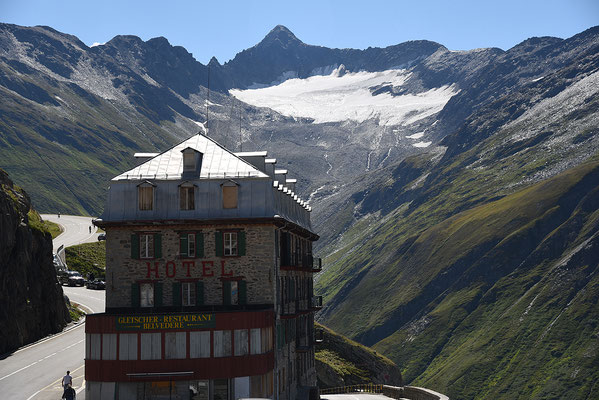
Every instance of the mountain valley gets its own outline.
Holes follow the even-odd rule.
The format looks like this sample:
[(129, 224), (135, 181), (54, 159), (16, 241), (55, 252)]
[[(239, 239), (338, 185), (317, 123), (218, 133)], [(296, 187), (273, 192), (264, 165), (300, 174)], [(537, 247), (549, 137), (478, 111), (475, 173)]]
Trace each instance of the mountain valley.
[(207, 66), (196, 61), (184, 48), (171, 45), (164, 37), (144, 41), (134, 36), (118, 36), (103, 45), (89, 47), (75, 37), (47, 27), (23, 27), (0, 23), (0, 167), (30, 194), (38, 211), (100, 215), (110, 178), (134, 166), (134, 152), (159, 152), (200, 131), (235, 151), (268, 150), (297, 182), (298, 195), (313, 205), (312, 223), (321, 237), (316, 246), (324, 266), (314, 289), (325, 298), (319, 321), (336, 331), (387, 356), (401, 368), (404, 382), (429, 387), (455, 398), (585, 399), (598, 397), (599, 366), (599, 251), (599, 26), (565, 39), (549, 37), (531, 38), (505, 51), (497, 48), (453, 51), (433, 41), (412, 41), (385, 48), (333, 49), (305, 44), (283, 26), (276, 26), (261, 42), (222, 65), (214, 57)]

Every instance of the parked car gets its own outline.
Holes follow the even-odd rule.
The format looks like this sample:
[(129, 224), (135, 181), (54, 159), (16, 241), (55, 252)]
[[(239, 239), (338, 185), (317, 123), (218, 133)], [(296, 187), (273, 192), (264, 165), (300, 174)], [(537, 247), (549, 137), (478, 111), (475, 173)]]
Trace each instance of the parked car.
[(105, 240), (106, 240), (106, 234), (104, 233), (102, 233), (98, 235), (98, 241)]
[(99, 279), (95, 279), (93, 280), (89, 280), (86, 282), (86, 286), (88, 289), (92, 289), (101, 290), (105, 289), (105, 283), (103, 280)]
[(56, 271), (62, 270), (66, 269), (66, 265), (58, 255), (59, 254), (53, 253), (53, 264), (55, 268)]
[(79, 272), (75, 271), (65, 271), (60, 274), (59, 278), (59, 282), (63, 285), (74, 286), (84, 286), (85, 280)]

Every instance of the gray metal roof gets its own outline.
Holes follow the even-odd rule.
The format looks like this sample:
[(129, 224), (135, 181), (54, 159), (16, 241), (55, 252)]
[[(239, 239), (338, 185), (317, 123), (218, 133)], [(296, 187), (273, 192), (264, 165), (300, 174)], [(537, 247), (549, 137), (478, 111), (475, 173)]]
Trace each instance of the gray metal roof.
[(115, 177), (112, 181), (127, 180), (152, 179), (178, 180), (182, 178), (183, 168), (183, 157), (182, 150), (189, 147), (203, 153), (200, 175), (200, 179), (219, 178), (240, 178), (249, 177), (268, 178), (270, 177), (241, 158), (229, 151), (212, 139), (206, 136), (198, 134), (145, 162), (138, 166)]

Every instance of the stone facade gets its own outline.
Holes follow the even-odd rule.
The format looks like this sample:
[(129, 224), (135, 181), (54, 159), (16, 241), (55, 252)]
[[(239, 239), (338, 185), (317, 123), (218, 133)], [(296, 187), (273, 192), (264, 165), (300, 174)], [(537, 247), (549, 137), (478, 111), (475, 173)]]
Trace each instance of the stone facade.
[[(163, 226), (147, 225), (109, 228), (106, 241), (107, 263), (112, 266), (106, 277), (106, 309), (115, 308), (131, 307), (131, 284), (141, 280), (152, 279), (163, 283), (163, 306), (173, 305), (172, 292), (172, 283), (186, 279), (196, 279), (204, 281), (205, 305), (222, 305), (222, 278), (241, 277), (247, 282), (247, 304), (274, 304), (275, 290), (274, 278), (275, 252), (274, 240), (275, 230), (274, 225), (237, 224), (215, 225), (192, 225)], [(245, 231), (247, 252), (244, 256), (222, 257), (216, 256), (215, 241), (215, 231), (228, 229)], [(144, 260), (131, 258), (131, 245), (132, 235), (139, 232), (150, 233), (157, 233), (161, 234), (162, 257)], [(182, 231), (203, 233), (203, 257), (190, 259), (180, 257), (180, 235)]]

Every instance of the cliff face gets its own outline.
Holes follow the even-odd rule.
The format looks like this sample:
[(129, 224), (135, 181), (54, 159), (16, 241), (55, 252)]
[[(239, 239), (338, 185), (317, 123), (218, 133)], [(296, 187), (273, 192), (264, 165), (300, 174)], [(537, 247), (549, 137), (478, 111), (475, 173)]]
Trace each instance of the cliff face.
[(375, 351), (358, 343), (348, 339), (317, 323), (317, 327), (324, 330), (324, 341), (317, 345), (315, 356), (318, 385), (320, 389), (327, 388), (371, 383), (402, 386), (402, 377), (399, 367), (389, 359), (379, 354)]
[(8, 352), (50, 334), (61, 331), (70, 319), (64, 300), (62, 288), (58, 283), (52, 261), (52, 241), (50, 235), (38, 226), (39, 216), (31, 207), (29, 196), (12, 182), (4, 171), (0, 169), (0, 354)]

